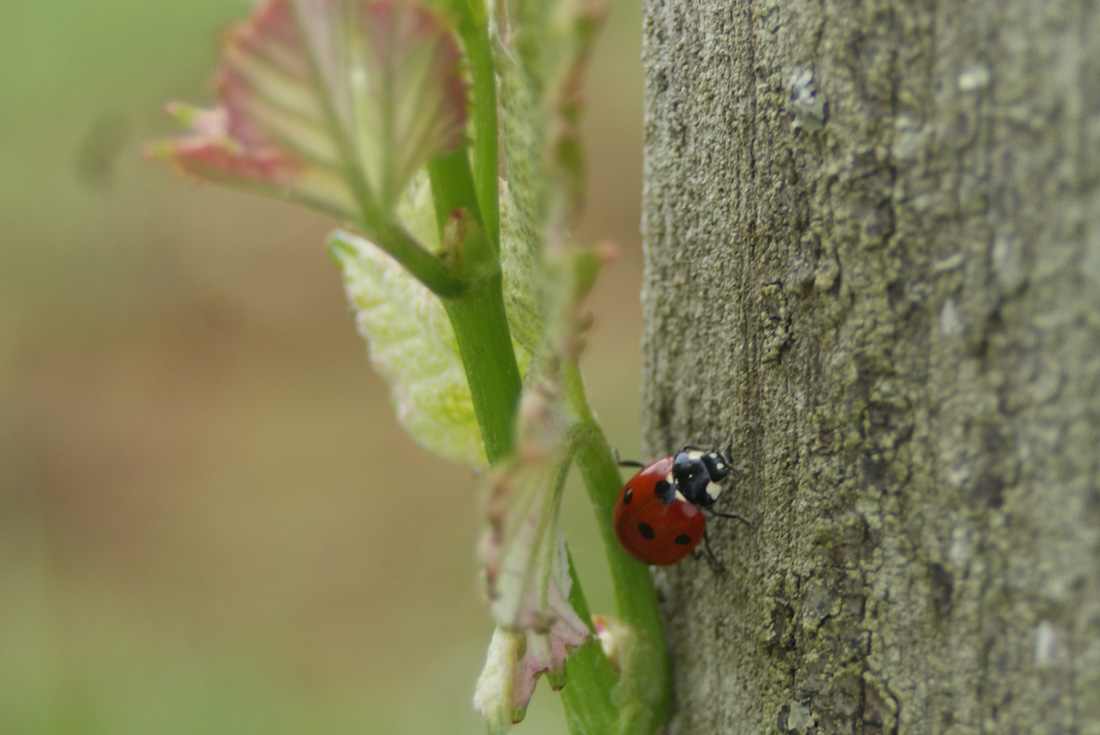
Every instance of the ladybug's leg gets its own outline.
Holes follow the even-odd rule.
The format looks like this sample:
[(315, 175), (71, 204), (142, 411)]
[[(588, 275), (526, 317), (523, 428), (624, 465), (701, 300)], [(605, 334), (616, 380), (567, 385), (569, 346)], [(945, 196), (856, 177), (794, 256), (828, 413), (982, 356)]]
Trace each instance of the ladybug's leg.
[(726, 572), (726, 568), (718, 559), (714, 553), (710, 545), (707, 530), (704, 530), (703, 537), (704, 546), (712, 566), (719, 572), (724, 573)]
[(716, 516), (736, 519), (748, 526), (753, 526), (750, 522), (743, 517), (739, 515), (731, 513), (727, 513), (716, 511), (711, 508), (706, 508), (707, 511)]

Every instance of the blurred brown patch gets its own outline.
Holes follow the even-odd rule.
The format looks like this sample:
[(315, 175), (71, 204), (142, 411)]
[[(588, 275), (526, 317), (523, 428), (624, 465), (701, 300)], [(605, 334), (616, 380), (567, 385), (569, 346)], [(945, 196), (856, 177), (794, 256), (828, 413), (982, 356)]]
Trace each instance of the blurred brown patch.
[[(17, 601), (26, 614), (0, 616), (0, 669), (19, 673), (27, 694), (0, 703), (41, 709), (42, 732), (124, 731), (120, 721), (146, 723), (170, 716), (169, 692), (180, 712), (245, 712), (301, 703), (303, 722), (320, 722), (337, 701), (408, 731), (483, 732), (468, 703), (490, 627), (478, 594), (473, 549), (478, 531), (477, 478), (422, 451), (398, 427), (348, 311), (335, 268), (322, 250), (326, 223), (281, 205), (187, 183), (139, 163), (128, 143), (164, 133), (156, 115), (163, 100), (179, 93), (177, 78), (131, 87), (131, 67), (100, 69), (128, 76), (96, 79), (115, 96), (97, 104), (126, 116), (89, 123), (29, 98), (8, 108), (35, 114), (13, 129), (27, 134), (6, 159), (21, 175), (8, 189), (0, 263), (7, 264), (0, 343), (0, 524), (0, 599)], [(596, 319), (583, 360), (591, 399), (612, 440), (628, 455), (636, 453), (640, 271), (641, 101), (637, 7), (613, 7), (588, 80), (584, 133), (589, 162), (589, 199), (578, 240), (616, 240), (623, 256), (605, 269), (590, 301)], [(611, 605), (598, 538), (584, 496), (570, 496), (566, 527), (594, 606)], [(114, 46), (149, 64), (142, 41), (157, 31), (133, 23), (164, 23), (159, 11), (120, 27)], [(527, 733), (561, 730), (560, 712), (549, 696), (532, 708)], [(70, 74), (26, 89), (79, 88)], [(214, 63), (201, 43), (188, 63), (201, 71)], [(94, 719), (55, 719), (83, 701)], [(103, 189), (104, 197), (73, 185), (73, 149), (81, 181)], [(20, 37), (54, 39), (59, 29), (45, 26)], [(216, 732), (272, 732), (254, 723)], [(188, 31), (206, 40), (211, 32), (197, 26)], [(275, 681), (270, 691), (248, 681)], [(86, 37), (74, 26), (72, 43)]]

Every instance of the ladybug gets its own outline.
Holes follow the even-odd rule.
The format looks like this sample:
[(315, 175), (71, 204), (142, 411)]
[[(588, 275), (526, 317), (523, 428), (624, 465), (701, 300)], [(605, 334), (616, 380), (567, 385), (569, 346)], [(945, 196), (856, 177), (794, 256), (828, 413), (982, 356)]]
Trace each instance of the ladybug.
[[(635, 558), (648, 564), (663, 566), (676, 564), (689, 554), (706, 536), (706, 520), (703, 510), (717, 516), (737, 519), (747, 524), (739, 515), (712, 510), (723, 489), (721, 483), (731, 471), (728, 447), (726, 453), (689, 446), (672, 455), (664, 457), (644, 466), (640, 463), (622, 463), (642, 468), (622, 488), (613, 510), (614, 531), (621, 545)], [(708, 554), (718, 563), (706, 542)]]

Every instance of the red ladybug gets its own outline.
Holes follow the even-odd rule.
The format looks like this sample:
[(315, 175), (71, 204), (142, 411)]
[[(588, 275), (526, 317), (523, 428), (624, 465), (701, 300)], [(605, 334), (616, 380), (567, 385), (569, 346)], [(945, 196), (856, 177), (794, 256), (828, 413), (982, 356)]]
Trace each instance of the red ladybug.
[(705, 538), (706, 522), (703, 509), (717, 516), (735, 518), (748, 523), (738, 515), (715, 511), (712, 507), (722, 491), (721, 483), (731, 471), (731, 463), (727, 456), (729, 452), (711, 451), (689, 446), (674, 455), (663, 457), (642, 468), (623, 487), (613, 511), (614, 530), (621, 545), (635, 558), (649, 564), (664, 566), (676, 564), (689, 554)]

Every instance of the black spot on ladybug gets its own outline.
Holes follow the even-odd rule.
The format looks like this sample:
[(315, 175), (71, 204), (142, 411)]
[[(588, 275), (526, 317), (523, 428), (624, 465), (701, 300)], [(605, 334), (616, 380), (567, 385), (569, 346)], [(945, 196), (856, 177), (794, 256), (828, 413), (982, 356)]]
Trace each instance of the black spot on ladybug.
[(665, 480), (658, 480), (655, 484), (655, 495), (661, 503), (668, 505), (674, 500), (676, 491), (675, 487), (670, 483)]
[(629, 504), (632, 500), (632, 488), (627, 487), (623, 495), (622, 502), (624, 505)]
[(686, 545), (690, 543), (691, 539), (687, 534), (681, 534), (675, 538), (675, 543), (678, 545)]
[(638, 524), (637, 528), (639, 532), (643, 537), (647, 539), (651, 539), (655, 538), (655, 530), (648, 524), (643, 522)]

